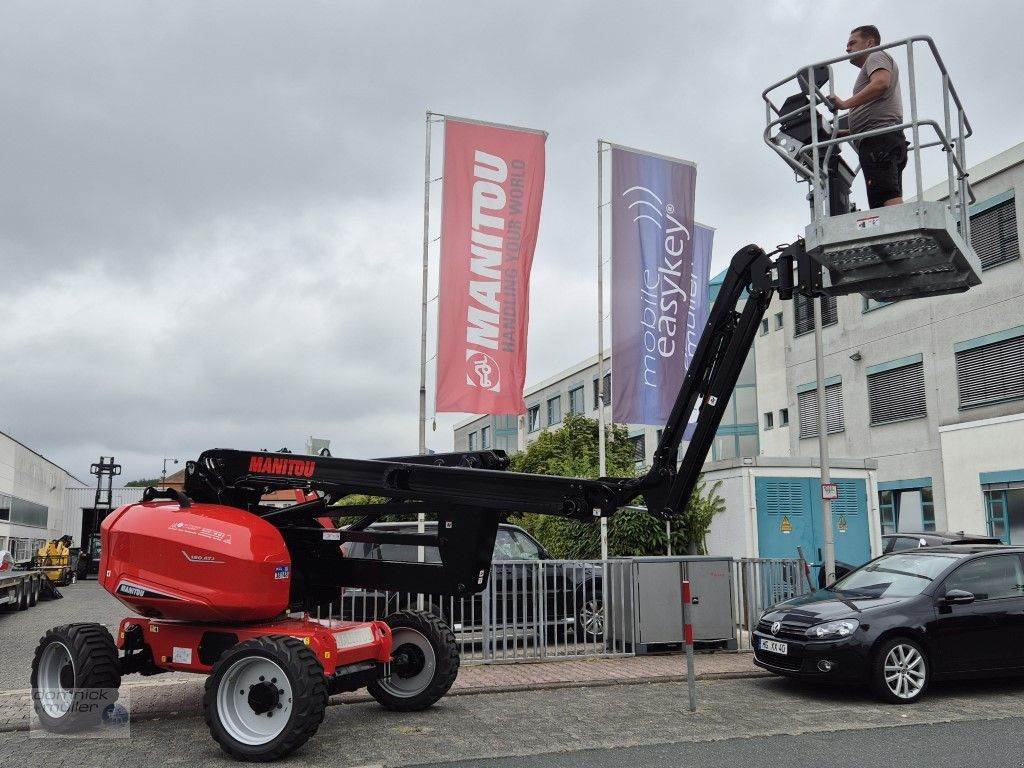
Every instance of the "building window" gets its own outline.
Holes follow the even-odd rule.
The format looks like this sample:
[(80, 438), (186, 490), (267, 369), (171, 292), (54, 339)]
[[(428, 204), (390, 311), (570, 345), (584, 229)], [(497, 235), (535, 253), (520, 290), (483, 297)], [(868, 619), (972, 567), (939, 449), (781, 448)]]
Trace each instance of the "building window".
[(15, 562), (22, 562), (30, 560), (33, 554), (29, 538), (20, 538), (10, 537), (8, 547)]
[(561, 422), (561, 402), (560, 395), (550, 398), (547, 402), (547, 409), (548, 425), (551, 426), (555, 425)]
[(784, 323), (784, 316), (783, 312), (777, 312), (774, 316), (775, 320), (775, 324), (774, 326), (776, 330), (782, 330)]
[(923, 531), (928, 532), (935, 531), (936, 529), (933, 494), (933, 490), (931, 486), (920, 489), (922, 508), (922, 513)]
[(634, 451), (634, 460), (637, 465), (643, 465), (646, 461), (646, 456), (645, 435), (642, 434), (629, 438), (633, 445)]
[[(611, 404), (611, 373), (604, 373), (604, 395), (605, 405)], [(593, 380), (593, 409), (598, 411), (599, 403), (599, 384), (598, 379), (596, 376)]]
[[(800, 294), (795, 294), (793, 303), (794, 311), (794, 335), (799, 336), (814, 330), (814, 313), (812, 300)], [(825, 299), (822, 309), (823, 326), (837, 325), (838, 319), (837, 303), (834, 295)]]
[(527, 426), (528, 432), (534, 432), (540, 429), (539, 411), (540, 407), (538, 403), (538, 405), (529, 406), (527, 413)]
[(769, 330), (769, 322), (767, 318), (761, 319), (760, 330), (760, 335), (763, 336), (768, 334)]
[(475, 431), (468, 434), (468, 441), (467, 443), (469, 452), (476, 450), (477, 435)]
[(789, 426), (789, 415), (788, 408), (784, 408), (779, 410), (779, 420), (780, 426)]
[(876, 371), (868, 370), (867, 380), (870, 420), (871, 426), (925, 417), (926, 413), (925, 386), (922, 359), (920, 355), (900, 366)]
[(767, 412), (763, 414), (764, 427), (765, 431), (773, 429), (774, 425), (774, 416), (772, 412)]
[(1015, 199), (1012, 194), (1009, 198), (971, 216), (971, 243), (981, 262), (983, 270), (1002, 264), (1019, 259), (1019, 244), (1015, 205)]
[(585, 404), (584, 385), (573, 388), (569, 392), (569, 413), (575, 415), (583, 414), (585, 410)]
[(898, 524), (898, 520), (896, 511), (895, 492), (891, 490), (881, 490), (879, 493), (879, 505), (882, 534), (893, 534), (897, 532)]
[(481, 449), (486, 450), (491, 448), (491, 426), (483, 426), (481, 429)]
[(955, 355), (960, 408), (964, 409), (1024, 398), (1024, 326), (1020, 335), (956, 351)]
[(884, 302), (873, 299), (863, 295), (863, 308), (862, 312), (866, 313), (889, 305), (893, 302)]
[[(811, 389), (806, 391), (798, 393), (799, 433), (800, 439), (818, 437), (818, 406), (816, 389)], [(825, 386), (826, 427), (828, 435), (844, 432), (844, 421), (841, 383)]]
[(15, 496), (10, 497), (8, 517), (11, 523), (36, 527), (46, 528), (48, 524), (48, 507), (43, 505), (28, 501)]

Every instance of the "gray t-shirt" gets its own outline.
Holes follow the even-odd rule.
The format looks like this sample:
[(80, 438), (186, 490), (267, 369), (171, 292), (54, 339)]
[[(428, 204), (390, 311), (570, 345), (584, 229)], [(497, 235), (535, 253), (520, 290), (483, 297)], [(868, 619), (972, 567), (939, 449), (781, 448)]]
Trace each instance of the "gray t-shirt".
[(875, 100), (850, 110), (849, 115), (849, 127), (851, 134), (876, 128), (900, 124), (904, 121), (897, 63), (884, 51), (876, 51), (868, 55), (858, 75), (852, 93), (856, 94), (868, 85), (871, 74), (880, 69), (888, 70), (891, 74), (890, 86)]

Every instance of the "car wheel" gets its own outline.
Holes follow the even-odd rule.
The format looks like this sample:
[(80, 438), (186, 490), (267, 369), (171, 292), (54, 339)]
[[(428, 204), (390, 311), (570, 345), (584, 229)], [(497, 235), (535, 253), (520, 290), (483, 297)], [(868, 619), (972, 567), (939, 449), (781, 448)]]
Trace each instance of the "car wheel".
[(596, 585), (593, 589), (581, 593), (578, 597), (576, 618), (577, 640), (591, 643), (603, 641), (606, 618), (600, 586)]
[(930, 679), (930, 669), (925, 651), (917, 641), (904, 637), (896, 637), (885, 641), (876, 651), (872, 664), (870, 685), (875, 696), (884, 701), (897, 704), (907, 704), (916, 702), (926, 692)]

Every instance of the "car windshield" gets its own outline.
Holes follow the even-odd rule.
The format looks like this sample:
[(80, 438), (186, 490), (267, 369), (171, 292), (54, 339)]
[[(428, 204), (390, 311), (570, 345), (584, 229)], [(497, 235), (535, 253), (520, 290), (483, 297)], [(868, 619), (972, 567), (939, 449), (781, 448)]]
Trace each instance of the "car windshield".
[(911, 597), (919, 594), (925, 589), (949, 566), (962, 557), (956, 554), (927, 554), (916, 551), (886, 555), (865, 565), (836, 582), (831, 589), (841, 596), (864, 597)]

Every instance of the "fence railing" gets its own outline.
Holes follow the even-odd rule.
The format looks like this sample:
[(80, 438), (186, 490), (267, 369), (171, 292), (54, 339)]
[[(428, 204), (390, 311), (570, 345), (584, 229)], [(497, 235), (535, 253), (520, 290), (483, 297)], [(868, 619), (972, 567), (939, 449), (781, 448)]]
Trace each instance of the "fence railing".
[(739, 650), (751, 650), (751, 632), (756, 626), (761, 614), (771, 606), (788, 599), (802, 595), (811, 591), (804, 573), (805, 561), (797, 559), (750, 558), (737, 558), (732, 561), (733, 572), (732, 585), (733, 610), (735, 639)]
[[(426, 610), (440, 616), (452, 629), (459, 644), (463, 663), (483, 664), (634, 655), (631, 638), (636, 637), (634, 597), (637, 587), (632, 558), (603, 561), (538, 560), (493, 562), (487, 588), (479, 594), (464, 598), (403, 592), (345, 589), (341, 604), (341, 618), (358, 621), (380, 619), (393, 612), (410, 609)], [(744, 558), (732, 560), (731, 610), (736, 643), (740, 649), (750, 649), (749, 634), (763, 611), (773, 604), (808, 591), (801, 560)]]
[[(438, 595), (347, 589), (342, 596), (341, 611), (344, 620), (376, 620), (398, 610), (412, 609), (427, 610), (440, 616), (453, 629), (464, 663), (492, 663), (624, 655), (631, 653), (625, 642), (624, 622), (632, 619), (617, 607), (625, 604), (626, 591), (632, 589), (630, 559), (602, 561), (533, 560), (493, 562), (487, 588), (477, 595), (460, 598)], [(620, 632), (607, 631), (618, 626)]]

